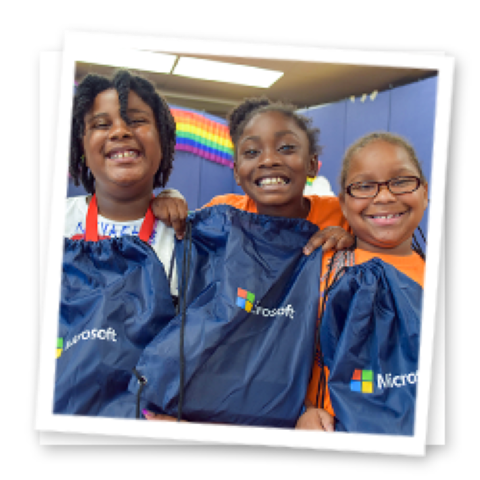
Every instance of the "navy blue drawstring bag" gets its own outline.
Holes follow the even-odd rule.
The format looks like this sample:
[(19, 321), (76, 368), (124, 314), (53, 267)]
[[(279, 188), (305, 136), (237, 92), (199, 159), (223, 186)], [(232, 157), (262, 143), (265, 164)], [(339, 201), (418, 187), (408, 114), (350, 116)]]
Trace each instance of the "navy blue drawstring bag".
[(329, 289), (320, 329), (320, 341), (324, 363), (330, 371), (328, 385), (332, 406), (335, 412), (337, 431), (399, 435), (414, 435), (416, 387), (418, 376), (418, 364), (423, 290), (421, 286), (391, 265), (375, 258), (368, 262), (344, 269), (344, 274)]
[(162, 413), (189, 421), (280, 427), (294, 427), (303, 406), (314, 354), (315, 328), (318, 310), (321, 261), (321, 249), (306, 257), (301, 249), (319, 228), (305, 220), (263, 216), (238, 210), (225, 204), (197, 211), (189, 217), (191, 239), (177, 244), (176, 259), (179, 270), (179, 299), (181, 312), (144, 350), (136, 368), (146, 381), (141, 392), (137, 377), (132, 377), (129, 388), (133, 396), (140, 395), (140, 400), (155, 404)]
[(176, 314), (163, 265), (150, 245), (134, 236), (125, 236), (120, 238), (104, 239), (97, 242), (65, 239), (63, 264), (54, 401), (53, 412), (59, 414), (98, 415), (101, 410), (127, 390), (132, 371), (145, 347)]

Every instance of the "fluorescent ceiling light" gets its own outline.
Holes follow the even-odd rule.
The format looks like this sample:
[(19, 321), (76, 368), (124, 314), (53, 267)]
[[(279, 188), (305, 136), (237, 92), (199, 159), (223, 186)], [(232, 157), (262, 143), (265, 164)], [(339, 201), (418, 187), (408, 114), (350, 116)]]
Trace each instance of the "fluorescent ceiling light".
[(107, 54), (100, 49), (93, 49), (85, 54), (80, 54), (75, 57), (76, 61), (98, 64), (144, 71), (160, 73), (170, 73), (177, 57), (174, 55), (129, 49), (117, 49), (109, 50)]
[(238, 65), (215, 61), (184, 57), (180, 57), (175, 69), (172, 73), (177, 75), (206, 80), (238, 84), (263, 88), (268, 88), (283, 75), (283, 72), (248, 66)]
[(145, 51), (137, 51), (134, 56), (130, 59), (128, 61), (129, 68), (159, 73), (170, 73), (173, 67), (177, 57), (173, 55), (155, 52)]

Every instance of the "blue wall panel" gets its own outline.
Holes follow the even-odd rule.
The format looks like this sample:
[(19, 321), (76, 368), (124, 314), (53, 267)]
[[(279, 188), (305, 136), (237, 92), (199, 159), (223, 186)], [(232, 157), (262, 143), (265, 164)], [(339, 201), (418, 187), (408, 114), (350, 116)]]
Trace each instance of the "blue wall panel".
[(69, 177), (68, 181), (67, 194), (67, 198), (79, 196), (87, 195), (87, 193), (81, 183), (80, 186), (75, 186), (72, 180)]
[(387, 131), (389, 126), (390, 104), (390, 91), (379, 93), (373, 101), (372, 101), (368, 95), (363, 103), (357, 96), (354, 102), (347, 100), (347, 110), (345, 130), (345, 149), (361, 137), (373, 131)]
[(300, 112), (312, 118), (314, 126), (320, 129), (320, 138), (319, 143), (322, 148), (322, 154), (318, 157), (322, 163), (319, 174), (327, 178), (330, 182), (333, 192), (338, 195), (339, 191), (338, 179), (340, 174), (341, 166), (344, 150), (345, 123), (346, 115), (346, 100), (321, 107), (302, 111)]
[[(421, 163), (424, 174), (429, 182), (431, 174), (435, 119), (435, 111), (437, 88), (437, 76), (422, 81), (392, 90), (390, 127), (390, 131), (406, 138), (413, 146)], [(426, 235), (428, 223), (428, 207), (420, 225)], [(431, 184), (430, 189), (435, 188)]]
[[(200, 196), (200, 185), (201, 165), (202, 159), (194, 154), (188, 152), (176, 151), (175, 154), (175, 159), (173, 163), (173, 169), (166, 188), (173, 188), (179, 190), (186, 199), (189, 209), (192, 210), (201, 206), (199, 198)], [(159, 189), (154, 191), (156, 195), (161, 189)]]
[(231, 193), (232, 185), (232, 169), (214, 162), (209, 161), (205, 159), (201, 159), (202, 163), (200, 175), (200, 191), (198, 208), (209, 202), (215, 196), (227, 193)]

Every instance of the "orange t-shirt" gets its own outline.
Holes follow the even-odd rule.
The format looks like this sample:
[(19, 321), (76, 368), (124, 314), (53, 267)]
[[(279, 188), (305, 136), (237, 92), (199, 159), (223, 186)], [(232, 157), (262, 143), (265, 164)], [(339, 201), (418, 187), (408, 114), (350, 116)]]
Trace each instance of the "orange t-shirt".
[[(325, 196), (309, 195), (305, 196), (310, 202), (310, 210), (306, 220), (316, 225), (321, 229), (331, 226), (338, 226), (347, 230), (349, 229), (348, 223), (343, 215), (338, 198), (333, 196)], [(221, 204), (225, 204), (230, 205), (238, 209), (254, 213), (258, 213), (255, 202), (251, 198), (246, 195), (228, 194), (215, 197), (208, 203), (203, 208)]]
[[(357, 249), (354, 251), (355, 259), (355, 264), (365, 263), (373, 258), (378, 258), (387, 263), (393, 266), (417, 283), (423, 288), (424, 284), (424, 278), (425, 262), (419, 255), (412, 251), (412, 254), (408, 256), (400, 256), (374, 253), (363, 250)], [(307, 392), (307, 401), (318, 408), (322, 395), (322, 388), (319, 389), (319, 383), (321, 370), (316, 357), (312, 370), (311, 378)], [(324, 409), (332, 415), (334, 415), (334, 411), (330, 399), (328, 386), (325, 391), (324, 400)], [(329, 262), (333, 255), (333, 252), (329, 252), (322, 258), (322, 277), (327, 271)], [(324, 371), (327, 385), (328, 385), (329, 369), (324, 366)], [(323, 280), (320, 287), (322, 293), (325, 287), (325, 280)], [(319, 313), (321, 308), (321, 302), (320, 300)]]

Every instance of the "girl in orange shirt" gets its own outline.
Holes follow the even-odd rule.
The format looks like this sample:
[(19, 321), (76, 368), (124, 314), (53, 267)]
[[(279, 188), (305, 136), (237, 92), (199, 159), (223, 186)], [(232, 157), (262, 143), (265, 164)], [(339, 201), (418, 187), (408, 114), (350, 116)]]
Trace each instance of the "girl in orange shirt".
[[(340, 253), (332, 266), (331, 278), (335, 278), (335, 272), (342, 267), (363, 263), (375, 257), (391, 264), (423, 287), (425, 258), (414, 238), (414, 231), (418, 226), (428, 205), (428, 185), (414, 150), (409, 143), (399, 136), (388, 133), (373, 133), (361, 138), (348, 149), (344, 158), (341, 175), (341, 191), (339, 198), (342, 210), (356, 238), (356, 248), (351, 252)], [(323, 372), (319, 364), (315, 361), (306, 401), (306, 411), (298, 420), (296, 428), (333, 431), (335, 414), (331, 404), (328, 389), (328, 370), (325, 366)], [(332, 254), (323, 256), (324, 272), (328, 270), (328, 265), (332, 260)], [(326, 375), (327, 387), (323, 392), (320, 383), (321, 373)], [(324, 409), (319, 408), (322, 396)], [(325, 288), (325, 277), (323, 281), (321, 288)]]
[[(227, 204), (242, 210), (266, 215), (305, 219), (317, 225), (320, 229), (309, 241), (303, 251), (307, 255), (320, 246), (325, 251), (332, 249), (340, 250), (349, 247), (353, 241), (337, 197), (331, 196), (302, 195), (307, 178), (316, 176), (318, 165), (318, 156), (321, 152), (318, 142), (319, 130), (313, 127), (309, 118), (297, 113), (294, 105), (271, 101), (264, 97), (246, 99), (229, 113), (229, 131), (235, 149), (234, 178), (247, 195), (228, 194), (215, 197), (203, 207), (221, 204)], [(155, 216), (168, 226), (173, 226), (178, 238), (182, 238), (188, 209), (184, 200), (177, 198), (168, 198), (168, 194), (162, 194), (162, 198), (156, 198), (152, 203), (152, 209)]]
[[(246, 100), (231, 112), (229, 119), (230, 133), (235, 149), (234, 178), (247, 195), (236, 195), (232, 194), (215, 197), (206, 207), (219, 204), (227, 204), (239, 209), (265, 215), (306, 219), (323, 230), (311, 238), (304, 250), (307, 254), (322, 245), (324, 251), (330, 248), (342, 249), (353, 244), (353, 238), (346, 230), (348, 226), (336, 197), (303, 196), (303, 191), (308, 177), (316, 176), (320, 149), (317, 142), (318, 130), (311, 126), (311, 120), (297, 113), (295, 106), (272, 102), (264, 98)], [(184, 207), (181, 200), (171, 199), (171, 203), (179, 203), (179, 215), (172, 220), (171, 213), (175, 208), (163, 209), (167, 204), (167, 197), (152, 201), (152, 208), (156, 216), (168, 225), (181, 222)], [(165, 415), (154, 415), (144, 411), (147, 420), (176, 420)]]

